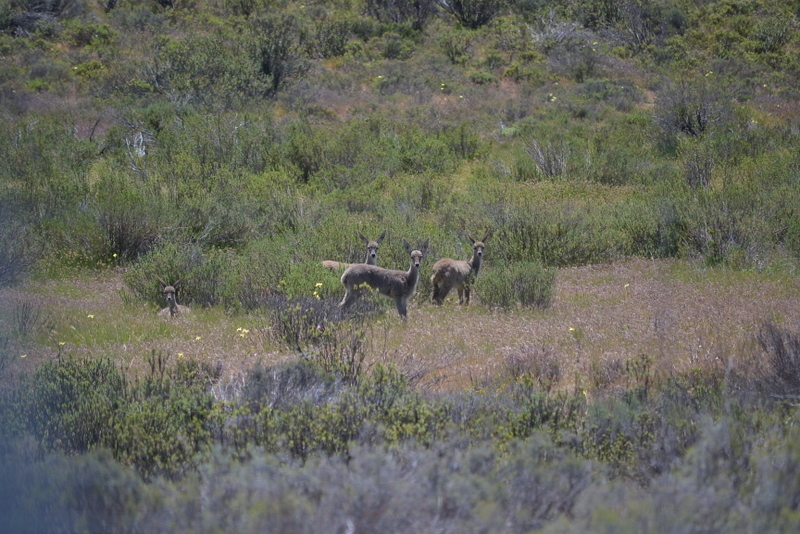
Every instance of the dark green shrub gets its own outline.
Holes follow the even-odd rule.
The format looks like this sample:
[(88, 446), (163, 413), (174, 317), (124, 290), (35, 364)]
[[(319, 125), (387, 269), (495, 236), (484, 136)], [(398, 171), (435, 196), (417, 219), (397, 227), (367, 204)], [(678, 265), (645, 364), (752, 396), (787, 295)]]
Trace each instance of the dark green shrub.
[(767, 321), (761, 327), (756, 336), (757, 341), (762, 350), (766, 355), (766, 365), (762, 365), (758, 370), (760, 385), (771, 397), (779, 401), (794, 402), (800, 397), (800, 336), (796, 333), (780, 327), (771, 321)]
[(657, 93), (655, 113), (655, 121), (659, 129), (659, 144), (665, 152), (672, 152), (678, 147), (679, 135), (697, 138), (714, 131), (724, 131), (732, 119), (727, 91), (712, 77), (701, 77), (696, 79), (677, 83), (667, 82)]
[(252, 41), (249, 45), (256, 64), (257, 72), (262, 83), (266, 85), (268, 96), (273, 96), (281, 89), (304, 75), (308, 70), (310, 66), (305, 58), (304, 49), (306, 39), (306, 29), (298, 18), (293, 15), (282, 13), (257, 17), (249, 21), (248, 30)]
[(129, 177), (111, 176), (97, 186), (97, 205), (96, 218), (103, 240), (97, 244), (101, 249), (93, 252), (98, 259), (107, 260), (112, 257), (122, 262), (132, 262), (153, 250), (159, 240), (161, 229), (170, 216), (166, 204), (160, 195), (145, 184), (130, 183)]
[(301, 358), (283, 365), (267, 367), (258, 364), (248, 372), (239, 398), (240, 402), (248, 407), (254, 413), (267, 406), (274, 410), (283, 410), (302, 403), (308, 403), (317, 406), (329, 401), (340, 386), (334, 374), (325, 371), (309, 360)]
[(41, 256), (41, 248), (38, 244), (29, 226), (22, 220), (21, 215), (9, 205), (0, 201), (0, 287), (11, 285), (25, 277)]
[(797, 24), (797, 19), (787, 13), (781, 15), (769, 16), (759, 20), (753, 33), (752, 37), (758, 44), (755, 50), (759, 53), (771, 53), (778, 52), (790, 41), (796, 30)]
[(604, 261), (614, 255), (617, 244), (606, 235), (600, 221), (594, 221), (585, 209), (580, 209), (570, 206), (547, 207), (542, 205), (530, 205), (529, 207), (515, 206), (509, 213), (498, 216), (499, 220), (491, 225), (499, 229), (495, 243), (497, 257), (506, 262), (540, 262), (545, 265), (558, 267)]
[[(166, 23), (166, 18), (165, 14), (156, 12), (144, 3), (138, 4), (134, 4), (127, 2), (123, 2), (120, 6), (113, 8), (112, 15), (112, 20), (122, 28), (154, 33), (161, 31)], [(107, 5), (118, 2), (116, 0), (106, 0)]]
[(348, 50), (348, 44), (350, 40), (354, 22), (352, 19), (333, 15), (316, 20), (313, 24), (308, 38), (307, 47), (309, 56), (315, 58), (327, 58), (343, 56)]
[[(145, 256), (138, 262), (126, 271), (123, 279), (135, 296), (143, 300), (157, 304), (162, 308), (164, 304), (163, 288), (159, 278), (168, 284), (174, 285), (180, 281), (178, 289), (180, 302), (183, 302), (183, 290), (188, 284), (184, 283), (192, 269), (201, 261), (202, 253), (194, 247), (186, 247), (176, 244), (167, 244), (157, 249), (152, 253)], [(185, 303), (189, 303), (188, 298)]]
[(29, 429), (36, 439), (42, 451), (47, 452), (57, 450), (69, 453), (80, 453), (107, 445), (117, 412), (126, 395), (128, 385), (126, 380), (114, 363), (107, 359), (85, 360), (67, 358), (43, 364), (23, 386), (29, 396), (26, 400), (31, 404), (20, 408), (29, 410)]
[(516, 262), (501, 268), (494, 266), (482, 273), (474, 285), (482, 303), (490, 307), (512, 308), (519, 304), (530, 307), (545, 308), (549, 306), (551, 301), (555, 282), (555, 270), (534, 262)]
[(441, 3), (442, 8), (455, 18), (460, 23), (467, 28), (476, 29), (489, 23), (498, 15), (504, 5), (503, 0), (447, 0)]
[(414, 42), (395, 32), (386, 32), (381, 38), (381, 45), (382, 47), (381, 54), (385, 59), (394, 60), (404, 60), (408, 59), (413, 55), (414, 49)]
[(429, 18), (435, 14), (437, 8), (435, 0), (366, 0), (366, 13), (384, 23), (393, 23), (398, 24), (409, 23), (414, 30), (421, 31), (424, 27)]
[(473, 45), (474, 37), (471, 33), (458, 29), (453, 29), (447, 28), (438, 36), (438, 43), (446, 57), (449, 59), (452, 64), (457, 65), (466, 63), (470, 58), (470, 51)]
[(198, 381), (193, 377), (182, 376), (180, 368), (176, 368), (164, 378), (150, 376), (133, 387), (128, 401), (119, 407), (107, 441), (117, 459), (124, 464), (134, 466), (143, 477), (148, 478), (158, 475), (186, 475), (195, 456), (209, 444), (210, 430), (206, 424), (211, 412), (213, 397), (208, 391), (210, 383), (187, 383), (187, 377), (191, 381)]

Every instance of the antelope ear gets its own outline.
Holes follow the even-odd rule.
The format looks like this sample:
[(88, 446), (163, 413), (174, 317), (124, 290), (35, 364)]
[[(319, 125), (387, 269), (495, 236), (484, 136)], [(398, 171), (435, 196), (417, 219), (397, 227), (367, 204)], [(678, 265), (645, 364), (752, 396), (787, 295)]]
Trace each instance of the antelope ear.
[(182, 281), (183, 277), (179, 279), (173, 284), (173, 287), (177, 287), (180, 283)]
[(481, 240), (481, 241), (485, 242), (492, 234), (492, 230), (488, 228), (484, 236)]
[(385, 237), (387, 232), (385, 229), (380, 236), (376, 241), (380, 244)]
[(164, 280), (157, 276), (158, 281), (165, 287), (168, 285)]
[(363, 240), (365, 244), (369, 244), (369, 239), (368, 239), (359, 231), (357, 231), (358, 236)]
[(430, 238), (428, 238), (423, 244), (421, 250), (421, 252), (424, 254), (422, 255), (427, 254), (429, 245)]
[(402, 240), (403, 245), (405, 250), (410, 253), (411, 251), (411, 247), (410, 245), (404, 237)]
[(474, 245), (474, 243), (477, 241), (475, 240), (470, 236), (472, 235), (467, 234), (467, 236), (471, 243)]

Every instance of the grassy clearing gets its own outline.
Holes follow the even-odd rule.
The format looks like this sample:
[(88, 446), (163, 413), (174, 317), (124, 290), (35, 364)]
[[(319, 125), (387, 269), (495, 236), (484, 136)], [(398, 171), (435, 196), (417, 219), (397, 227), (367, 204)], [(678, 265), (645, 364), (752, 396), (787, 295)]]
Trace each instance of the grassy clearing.
[[(635, 259), (611, 264), (559, 269), (552, 304), (548, 309), (490, 310), (478, 300), (468, 307), (459, 306), (452, 295), (440, 309), (430, 304), (429, 295), (416, 295), (405, 324), (392, 312), (370, 324), (369, 342), (365, 348), (368, 362), (416, 360), (439, 368), (446, 379), (437, 383), (439, 389), (467, 388), (474, 379), (484, 379), (498, 373), (506, 354), (525, 344), (553, 351), (565, 371), (558, 388), (574, 387), (576, 372), (584, 386), (589, 382), (592, 367), (607, 362), (620, 362), (644, 354), (653, 358), (657, 368), (666, 373), (679, 372), (717, 360), (735, 363), (736, 358), (747, 353), (760, 324), (768, 319), (791, 325), (800, 306), (800, 284), (794, 276), (707, 268), (683, 261)], [(16, 331), (14, 310), (23, 302), (37, 308), (50, 319), (46, 329), (11, 339), (15, 359), (6, 378), (34, 368), (38, 362), (61, 355), (111, 357), (137, 373), (146, 368), (144, 360), (154, 352), (176, 359), (185, 358), (223, 366), (223, 380), (232, 380), (256, 363), (267, 365), (298, 357), (270, 338), (268, 319), (259, 313), (228, 314), (218, 308), (195, 308), (189, 316), (170, 319), (159, 318), (153, 305), (125, 304), (119, 294), (123, 291), (122, 271), (32, 283), (2, 290), (0, 314), (4, 331)], [(490, 266), (480, 276), (492, 276)]]

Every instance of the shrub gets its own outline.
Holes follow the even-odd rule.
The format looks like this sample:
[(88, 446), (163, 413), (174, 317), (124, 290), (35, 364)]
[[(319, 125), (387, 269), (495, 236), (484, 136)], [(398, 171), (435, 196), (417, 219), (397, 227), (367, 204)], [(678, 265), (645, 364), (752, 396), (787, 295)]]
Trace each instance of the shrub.
[(491, 307), (512, 308), (519, 304), (529, 307), (545, 308), (550, 305), (555, 283), (555, 270), (536, 262), (515, 262), (503, 268), (494, 267), (481, 275), (475, 283), (477, 292), (480, 297), (481, 302)]
[(88, 533), (130, 532), (143, 517), (142, 510), (158, 508), (147, 485), (135, 471), (118, 463), (107, 450), (99, 450), (83, 455), (48, 455), (40, 461), (14, 461), (0, 460), (0, 509), (4, 517), (4, 529), (13, 532), (71, 532), (82, 531)]
[(0, 201), (0, 287), (11, 285), (17, 282), (27, 274), (41, 256), (41, 248), (37, 243), (32, 232), (28, 226), (12, 208)]
[(585, 208), (579, 209), (573, 206), (558, 206), (552, 207), (531, 203), (526, 209), (521, 205), (515, 206), (505, 214), (499, 215), (492, 226), (498, 228), (498, 238), (493, 249), (502, 261), (511, 262), (540, 262), (545, 265), (554, 266), (579, 265), (595, 262), (605, 261), (614, 255), (617, 244), (608, 235), (604, 234), (603, 223), (592, 218)]
[(503, 358), (503, 365), (512, 379), (516, 381), (531, 379), (535, 380), (539, 388), (549, 394), (552, 389), (560, 381), (562, 372), (558, 357), (552, 349), (546, 346), (538, 346), (528, 342), (521, 342), (517, 347), (511, 348), (506, 351)]
[[(183, 288), (188, 285), (184, 282), (192, 269), (198, 262), (200, 254), (196, 248), (184, 247), (177, 244), (168, 244), (160, 247), (127, 270), (123, 279), (134, 295), (143, 300), (163, 306), (164, 302), (163, 288), (159, 279), (173, 285), (180, 280), (180, 298), (183, 303)], [(187, 298), (185, 304), (190, 303)]]
[(569, 152), (568, 146), (564, 143), (563, 138), (557, 146), (551, 142), (541, 143), (535, 138), (529, 140), (526, 144), (526, 153), (535, 163), (540, 175), (547, 179), (551, 179), (557, 177), (565, 175), (567, 171)]
[(326, 403), (339, 387), (334, 374), (325, 371), (307, 359), (298, 359), (293, 362), (277, 366), (264, 367), (259, 363), (247, 373), (238, 401), (255, 413), (265, 407), (275, 410), (287, 409), (298, 404), (307, 403), (317, 406)]
[(430, 17), (436, 13), (436, 0), (366, 0), (366, 13), (374, 17), (379, 21), (385, 23), (394, 23), (399, 24), (410, 23), (412, 28), (418, 31), (422, 30)]
[(158, 242), (162, 226), (169, 215), (161, 196), (145, 185), (139, 186), (120, 176), (112, 176), (101, 183), (97, 189), (97, 204), (96, 219), (104, 241), (95, 245), (103, 248), (94, 252), (97, 258), (103, 260), (113, 257), (123, 262), (131, 262), (151, 251)]
[(308, 49), (308, 56), (316, 58), (328, 58), (342, 56), (347, 52), (351, 34), (351, 29), (354, 22), (348, 18), (333, 16), (317, 19), (313, 25), (306, 45)]
[(462, 30), (447, 28), (440, 33), (437, 41), (443, 52), (453, 65), (465, 64), (471, 58), (469, 53), (473, 45), (474, 37), (469, 33)]
[(178, 363), (167, 369), (163, 363), (156, 363), (152, 360), (158, 356), (152, 355), (151, 360), (151, 373), (142, 380), (133, 385), (125, 402), (118, 404), (113, 426), (105, 440), (117, 459), (124, 464), (134, 466), (143, 477), (148, 479), (156, 475), (181, 476), (188, 472), (194, 459), (209, 443), (211, 436), (207, 423), (211, 413), (213, 397), (209, 391), (221, 372), (221, 368), (213, 368), (190, 361)]
[(441, 0), (440, 4), (442, 8), (458, 20), (465, 28), (476, 29), (489, 23), (497, 16), (504, 4), (501, 0)]
[(773, 398), (782, 402), (796, 402), (800, 395), (800, 335), (780, 327), (771, 321), (766, 321), (756, 335), (757, 342), (766, 355), (766, 364), (759, 369), (760, 383)]
[(268, 300), (270, 327), (270, 334), (275, 340), (283, 343), (293, 350), (303, 353), (305, 348), (311, 345), (322, 343), (325, 338), (324, 332), (329, 323), (335, 322), (341, 315), (337, 300), (331, 299), (322, 300), (312, 297), (289, 299), (282, 295), (276, 295)]
[(722, 131), (731, 121), (730, 107), (725, 90), (711, 76), (711, 81), (706, 77), (678, 83), (667, 82), (657, 93), (655, 113), (655, 121), (660, 130), (659, 141), (664, 152), (673, 152), (678, 145), (678, 136), (682, 135), (697, 138), (714, 131)]
[(126, 396), (127, 382), (115, 364), (108, 359), (82, 360), (69, 358), (43, 364), (23, 386), (28, 392), (29, 405), (22, 407), (29, 410), (29, 429), (35, 437), (41, 450), (46, 452), (58, 450), (70, 453), (81, 453), (106, 445), (119, 405)]
[(764, 18), (759, 21), (753, 33), (753, 38), (758, 44), (755, 50), (759, 53), (773, 53), (782, 49), (791, 39), (797, 26), (797, 18), (785, 12), (782, 16), (769, 16)]
[(307, 72), (310, 66), (305, 58), (304, 49), (306, 37), (305, 29), (298, 18), (289, 14), (273, 14), (250, 19), (248, 29), (252, 40), (250, 47), (257, 66), (257, 72), (266, 86), (268, 96), (273, 96), (281, 89), (302, 76)]

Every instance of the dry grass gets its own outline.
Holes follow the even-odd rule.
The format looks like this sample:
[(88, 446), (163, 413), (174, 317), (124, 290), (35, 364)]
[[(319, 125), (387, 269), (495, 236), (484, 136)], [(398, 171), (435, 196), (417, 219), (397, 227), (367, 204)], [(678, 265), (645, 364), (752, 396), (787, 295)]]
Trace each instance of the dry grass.
[[(698, 268), (681, 261), (650, 261), (637, 259), (618, 263), (560, 270), (552, 308), (545, 310), (520, 309), (510, 312), (491, 310), (477, 303), (461, 308), (451, 297), (441, 308), (429, 304), (427, 296), (417, 295), (405, 324), (392, 312), (375, 323), (366, 347), (368, 361), (385, 360), (394, 361), (424, 386), (442, 388), (468, 387), (474, 380), (507, 375), (509, 353), (540, 350), (552, 355), (561, 366), (559, 388), (608, 386), (620, 380), (621, 361), (644, 354), (652, 358), (657, 371), (668, 372), (709, 365), (736, 365), (738, 358), (756, 353), (755, 336), (766, 319), (796, 327), (800, 309), (800, 283), (796, 277)], [(193, 358), (202, 362), (223, 364), (223, 383), (237, 383), (256, 362), (271, 364), (296, 356), (273, 342), (265, 331), (267, 321), (259, 315), (228, 315), (218, 309), (195, 309), (190, 316), (175, 319), (157, 318), (157, 308), (123, 302), (122, 272), (105, 272), (0, 290), (0, 329), (10, 340), (8, 350), (12, 357), (5, 378), (32, 371), (42, 360), (64, 355), (113, 357), (134, 373), (147, 369), (147, 359), (154, 351), (172, 359)], [(50, 313), (52, 328), (25, 336), (15, 335), (13, 309), (25, 301)]]

